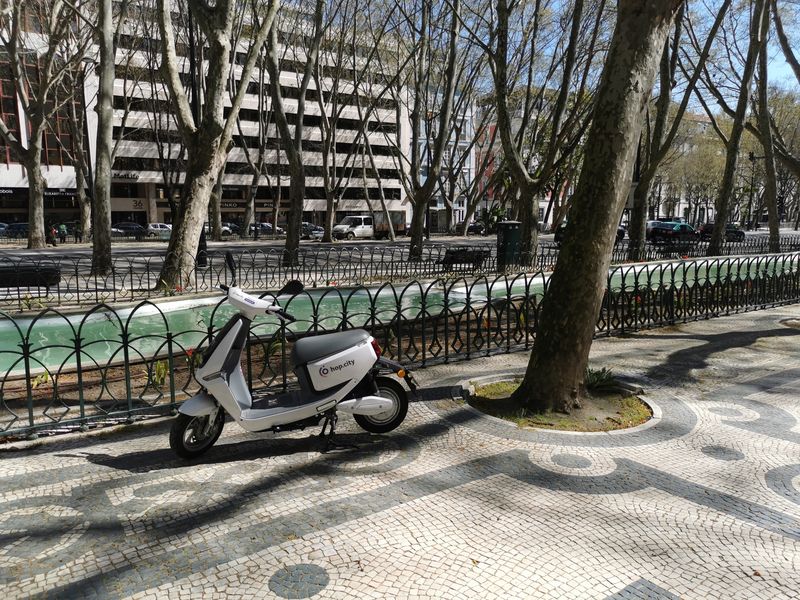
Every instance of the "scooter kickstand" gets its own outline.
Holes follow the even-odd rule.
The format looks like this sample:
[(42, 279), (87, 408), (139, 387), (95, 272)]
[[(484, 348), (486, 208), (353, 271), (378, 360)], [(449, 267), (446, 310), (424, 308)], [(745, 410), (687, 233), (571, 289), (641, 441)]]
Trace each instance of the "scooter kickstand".
[[(325, 444), (322, 453), (326, 453), (332, 450), (357, 449), (359, 446), (352, 444), (340, 444), (335, 442), (334, 439), (336, 425), (338, 421), (338, 414), (334, 411), (325, 412), (325, 419), (320, 433), (320, 437), (325, 437)], [(328, 429), (327, 435), (326, 433), (326, 429)]]

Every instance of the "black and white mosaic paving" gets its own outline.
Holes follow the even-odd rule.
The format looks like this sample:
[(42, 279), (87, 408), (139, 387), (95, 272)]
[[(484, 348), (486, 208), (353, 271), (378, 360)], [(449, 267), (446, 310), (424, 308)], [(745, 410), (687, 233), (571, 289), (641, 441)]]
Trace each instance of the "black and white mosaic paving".
[[(318, 441), (303, 434), (276, 437), (244, 434), (229, 422), (218, 445), (196, 463), (179, 460), (167, 449), (168, 422), (111, 434), (67, 436), (37, 447), (0, 450), (0, 586), (5, 600), (16, 598), (666, 598), (791, 598), (800, 596), (800, 366), (796, 367), (794, 334), (769, 335), (779, 319), (800, 315), (800, 308), (788, 308), (597, 342), (592, 356), (638, 377), (662, 417), (645, 428), (618, 434), (567, 434), (521, 430), (481, 415), (443, 393), (413, 404), (402, 428), (384, 436), (368, 436), (344, 419), (341, 440), (359, 448), (321, 455)], [(524, 356), (485, 359), (429, 369), (418, 376), (430, 389), (449, 390), (465, 373), (516, 372), (524, 365)]]

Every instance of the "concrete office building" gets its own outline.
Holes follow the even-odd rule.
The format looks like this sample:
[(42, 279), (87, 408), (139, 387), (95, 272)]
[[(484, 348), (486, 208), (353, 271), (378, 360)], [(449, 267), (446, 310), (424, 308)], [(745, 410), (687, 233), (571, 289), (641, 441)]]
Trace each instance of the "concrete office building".
[[(114, 134), (121, 139), (113, 165), (112, 202), (112, 222), (171, 222), (171, 216), (164, 178), (165, 159), (178, 157), (180, 149), (176, 128), (169, 114), (169, 97), (160, 85), (153, 85), (147, 71), (158, 57), (157, 27), (150, 25), (148, 37), (130, 29), (121, 37), (117, 55), (117, 76), (114, 87)], [(406, 202), (398, 172), (400, 161), (392, 154), (408, 145), (402, 141), (409, 132), (397, 127), (395, 105), (386, 99), (369, 116), (367, 130), (378, 173), (368, 165), (364, 172), (359, 161), (366, 160), (363, 143), (357, 145), (356, 158), (346, 161), (361, 124), (357, 107), (352, 102), (341, 107), (337, 124), (337, 149), (339, 164), (358, 165), (343, 186), (342, 200), (337, 207), (337, 217), (364, 212), (372, 205), (379, 210), (380, 186), (391, 210), (404, 210), (410, 222), (410, 204)], [(241, 221), (254, 179), (244, 154), (257, 155), (259, 106), (269, 111), (271, 99), (265, 84), (264, 99), (259, 105), (259, 83), (252, 81), (240, 113), (241, 132), (236, 131), (222, 181), (221, 207), (222, 221)], [(75, 194), (75, 171), (55, 136), (61, 136), (62, 144), (72, 144), (62, 117), (54, 120), (55, 129), (44, 137), (45, 221), (75, 221), (80, 217)], [(326, 208), (321, 149), (321, 110), (315, 94), (328, 94), (333, 82), (325, 73), (327, 56), (322, 55), (321, 91), (312, 81), (306, 106), (304, 144), (307, 178), (303, 220), (322, 224)], [(266, 175), (261, 176), (255, 196), (256, 220), (271, 221), (276, 210), (278, 223), (283, 222), (288, 209), (289, 183), (287, 160), (274, 124), (266, 128), (267, 160)], [(28, 184), (25, 172), (0, 139), (0, 222), (25, 222), (28, 218)], [(0, 115), (12, 131), (24, 138), (27, 128), (13, 85), (7, 59), (0, 56)], [(90, 164), (95, 155), (96, 119), (94, 107), (98, 79), (90, 67), (85, 82), (86, 113)], [(290, 70), (297, 62), (281, 61), (281, 84), (289, 117), (296, 113), (300, 74)], [(178, 191), (183, 180), (179, 161), (172, 162), (173, 191)], [(183, 71), (188, 75), (188, 57), (181, 56)], [(352, 82), (339, 82), (340, 89), (352, 88)]]

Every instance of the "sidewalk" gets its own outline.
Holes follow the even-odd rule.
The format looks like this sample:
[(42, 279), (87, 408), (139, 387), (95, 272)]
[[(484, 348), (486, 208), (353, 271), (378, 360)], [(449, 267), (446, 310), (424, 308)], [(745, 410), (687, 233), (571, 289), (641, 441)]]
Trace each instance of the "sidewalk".
[(593, 367), (608, 367), (641, 385), (661, 416), (646, 427), (624, 433), (576, 434), (522, 430), (476, 413), (451, 396), (459, 381), (473, 377), (524, 370), (527, 355), (514, 354), (443, 365), (416, 372), (425, 390), (400, 429), (385, 436), (365, 436), (350, 419), (343, 420), (342, 441), (357, 442), (360, 449), (322, 455), (308, 432), (281, 436), (246, 434), (229, 422), (220, 441), (198, 465), (176, 460), (167, 446), (167, 420), (118, 432), (62, 437), (32, 448), (0, 452), (0, 587), (5, 597), (168, 598), (792, 598), (800, 591), (800, 361), (798, 351), (800, 305), (596, 341), (592, 354)]

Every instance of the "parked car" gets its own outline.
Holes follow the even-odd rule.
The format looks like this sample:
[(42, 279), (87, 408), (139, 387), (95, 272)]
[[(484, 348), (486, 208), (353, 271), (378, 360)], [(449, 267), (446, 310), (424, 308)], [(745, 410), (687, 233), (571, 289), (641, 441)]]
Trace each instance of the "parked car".
[(309, 222), (301, 222), (301, 239), (318, 240), (322, 238), (324, 233), (324, 228), (313, 224)]
[(23, 238), (27, 238), (28, 234), (28, 223), (11, 223), (6, 227), (5, 234), (10, 238), (16, 239)]
[[(273, 228), (271, 223), (262, 222), (258, 224), (259, 226), (259, 235), (273, 235)], [(281, 235), (285, 233), (282, 227), (277, 227), (275, 234), (277, 235)], [(255, 224), (250, 224), (249, 231), (249, 235), (252, 236), (255, 230)]]
[[(725, 239), (729, 242), (742, 242), (745, 238), (745, 233), (737, 224), (731, 223), (727, 223), (725, 227)], [(708, 240), (712, 237), (715, 225), (712, 221), (701, 225), (699, 229), (700, 238), (704, 240)]]
[(172, 226), (171, 224), (159, 223), (150, 223), (147, 228), (147, 233), (148, 237), (155, 238), (162, 240), (167, 240), (171, 237)]
[[(467, 227), (467, 235), (473, 234), (476, 235), (483, 235), (486, 230), (485, 224), (479, 221), (471, 221)], [(456, 224), (456, 232), (462, 232), (464, 224), (463, 221)]]
[(699, 239), (699, 233), (690, 225), (686, 223), (654, 221), (652, 221), (647, 224), (646, 238), (653, 243), (676, 242), (691, 242)]
[[(563, 221), (556, 230), (554, 236), (554, 241), (557, 245), (561, 245), (564, 241), (567, 229), (567, 222)], [(619, 225), (616, 232), (615, 243), (618, 243), (624, 239), (626, 232), (625, 226)]]
[[(232, 231), (227, 223), (221, 223), (221, 235), (226, 236), (231, 235)], [(204, 222), (204, 230), (206, 235), (211, 235), (211, 227), (209, 222)]]
[(8, 226), (8, 224), (6, 223), (0, 223), (0, 236), (1, 236), (6, 234), (6, 230)]
[(223, 230), (223, 234), (226, 230), (232, 235), (238, 235), (241, 229), (239, 223), (229, 222), (223, 222), (222, 224)]
[(129, 237), (134, 237), (138, 240), (143, 238), (147, 233), (147, 229), (138, 223), (132, 222), (122, 222), (112, 225), (112, 231), (115, 229), (122, 232), (122, 235)]
[(372, 238), (374, 233), (373, 226), (373, 217), (369, 215), (346, 216), (342, 221), (333, 228), (333, 237), (336, 239), (347, 239), (347, 240)]

